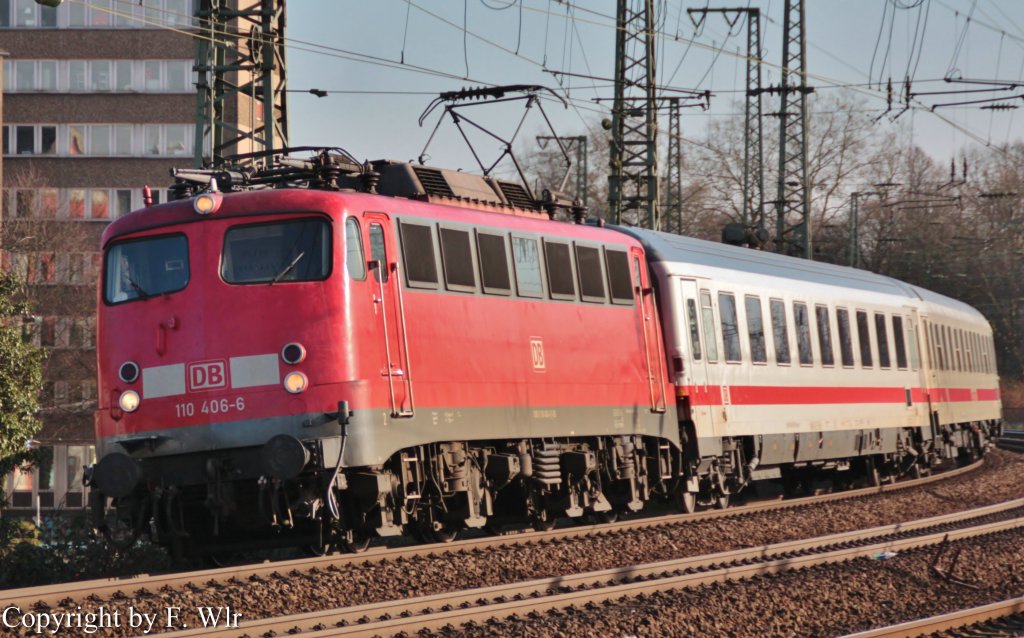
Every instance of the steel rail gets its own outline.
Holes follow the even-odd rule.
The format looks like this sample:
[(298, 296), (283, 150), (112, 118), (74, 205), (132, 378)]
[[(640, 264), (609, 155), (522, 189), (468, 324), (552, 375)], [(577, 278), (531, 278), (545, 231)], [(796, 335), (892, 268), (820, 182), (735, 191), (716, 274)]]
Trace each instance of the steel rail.
[(125, 591), (153, 590), (166, 587), (179, 588), (192, 584), (241, 580), (344, 566), (367, 564), (426, 556), (455, 553), (506, 546), (525, 545), (590, 536), (602, 536), (635, 530), (666, 527), (692, 522), (745, 515), (760, 512), (808, 507), (823, 503), (860, 498), (877, 494), (919, 487), (959, 476), (979, 468), (986, 461), (982, 459), (970, 465), (925, 477), (904, 482), (797, 499), (764, 502), (746, 506), (686, 514), (647, 517), (608, 524), (577, 526), (561, 529), (510, 534), (445, 543), (438, 543), (392, 548), (373, 548), (361, 554), (342, 554), (165, 574), (143, 574), (127, 578), (99, 579), (0, 591), (0, 603), (27, 609), (37, 604), (52, 608), (69, 599), (77, 600), (89, 597), (103, 598), (126, 595)]
[[(915, 638), (939, 632), (952, 631), (1016, 615), (1022, 616), (1016, 628), (1024, 633), (1024, 596), (991, 604), (923, 619), (847, 635), (843, 638)], [(994, 634), (971, 633), (966, 635), (977, 636)]]
[(389, 635), (402, 632), (410, 636), (423, 629), (437, 629), (448, 624), (485, 621), (491, 618), (542, 611), (553, 608), (596, 602), (672, 588), (687, 587), (833, 563), (887, 551), (898, 551), (1024, 526), (1024, 516), (957, 529), (947, 529), (951, 524), (966, 523), (1024, 507), (1024, 498), (1004, 503), (915, 521), (719, 553), (440, 594), (240, 622), (238, 627), (198, 628), (163, 634), (167, 638), (233, 638), (241, 636), (289, 635), (306, 631), (310, 637)]

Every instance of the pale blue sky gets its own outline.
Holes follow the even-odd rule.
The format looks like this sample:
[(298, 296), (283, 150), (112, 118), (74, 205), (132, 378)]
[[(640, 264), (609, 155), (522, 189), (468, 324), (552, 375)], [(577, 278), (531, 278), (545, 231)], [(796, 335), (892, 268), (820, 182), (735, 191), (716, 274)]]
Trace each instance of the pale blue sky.
[[(611, 79), (614, 68), (614, 0), (288, 0), (289, 85), (292, 90), (323, 89), (332, 93), (323, 99), (299, 92), (289, 93), (291, 144), (342, 145), (360, 159), (411, 159), (419, 155), (436, 119), (419, 128), (417, 118), (437, 92), (482, 84), (545, 84), (572, 98), (569, 110), (548, 101), (546, 108), (560, 135), (578, 135), (604, 118), (610, 103), (595, 103), (594, 97), (612, 97), (609, 81), (555, 76), (553, 70)], [(909, 68), (915, 92), (977, 87), (945, 84), (943, 76), (1024, 81), (1024, 0), (807, 0), (808, 70), (822, 94), (837, 84), (857, 84), (851, 90), (867, 99), (865, 118), (873, 118), (885, 111), (885, 89), (867, 85), (892, 78), (898, 92)], [(782, 0), (735, 0), (728, 2), (654, 0), (662, 19), (658, 49), (658, 83), (673, 87), (714, 91), (709, 111), (684, 110), (684, 137), (699, 138), (706, 122), (742, 108), (746, 39), (742, 22), (731, 29), (723, 17), (712, 15), (698, 29), (687, 16), (686, 7), (755, 6), (763, 12), (762, 42), (766, 62), (764, 84), (778, 84), (782, 42)], [(917, 144), (944, 163), (961, 146), (1019, 140), (1024, 134), (1024, 110), (994, 111), (971, 107), (911, 110), (899, 122), (912, 127)], [(475, 168), (455, 128), (443, 127), (429, 152), (433, 165)], [(480, 116), (505, 133), (519, 111), (517, 107)], [(970, 95), (919, 97), (925, 105), (982, 97)], [(526, 135), (541, 133), (542, 120), (532, 115), (523, 130)], [(999, 97), (1024, 93), (1020, 90), (989, 94)], [(777, 126), (777, 119), (766, 119), (765, 126)], [(483, 147), (496, 154), (496, 144)]]

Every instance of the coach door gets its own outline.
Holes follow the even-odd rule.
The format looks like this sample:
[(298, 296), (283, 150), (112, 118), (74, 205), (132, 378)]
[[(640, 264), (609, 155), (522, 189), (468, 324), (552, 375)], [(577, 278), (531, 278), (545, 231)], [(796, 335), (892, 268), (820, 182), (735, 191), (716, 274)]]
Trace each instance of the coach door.
[[(679, 301), (676, 307), (679, 314), (676, 319), (678, 332), (676, 345), (679, 349), (679, 362), (683, 366), (680, 374), (677, 370), (682, 389), (686, 392), (692, 420), (698, 424), (712, 424), (713, 412), (710, 406), (708, 369), (707, 364), (710, 358), (718, 358), (711, 354), (717, 349), (715, 344), (705, 345), (704, 336), (707, 332), (701, 330), (701, 308), (697, 281), (679, 278), (678, 287)], [(710, 338), (714, 339), (713, 331)]]
[(370, 254), (367, 268), (372, 275), (371, 282), (375, 320), (380, 327), (381, 351), (380, 374), (387, 381), (392, 417), (411, 417), (414, 409), (410, 363), (408, 357), (408, 338), (406, 328), (404, 302), (396, 248), (389, 217), (382, 213), (365, 213), (364, 217)]
[(651, 411), (656, 412), (666, 412), (666, 394), (664, 349), (658, 322), (653, 291), (649, 281), (643, 253), (638, 247), (631, 249), (636, 286), (635, 291), (636, 305), (639, 321), (641, 322), (646, 372), (650, 389)]

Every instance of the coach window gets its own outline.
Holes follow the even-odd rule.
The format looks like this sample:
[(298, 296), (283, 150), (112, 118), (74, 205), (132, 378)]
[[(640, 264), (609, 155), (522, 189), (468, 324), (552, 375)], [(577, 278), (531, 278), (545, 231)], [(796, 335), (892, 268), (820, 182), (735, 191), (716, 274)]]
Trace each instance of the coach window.
[(799, 361), (801, 365), (813, 365), (813, 355), (808, 312), (806, 304), (799, 302), (794, 302), (793, 306), (794, 312), (794, 318), (797, 334), (797, 344)]
[(696, 302), (692, 299), (686, 299), (687, 309), (687, 316), (689, 328), (692, 354), (693, 360), (697, 361), (701, 360), (701, 349)]
[(895, 315), (892, 318), (892, 327), (894, 339), (895, 352), (898, 370), (907, 370), (907, 358), (904, 338), (903, 321), (901, 316)]
[(539, 242), (535, 239), (512, 236), (513, 259), (518, 295), (522, 297), (540, 298), (543, 294)]
[(943, 348), (943, 369), (949, 371), (955, 370), (955, 356), (953, 353), (953, 345), (950, 330), (948, 326), (943, 325), (940, 332)]
[(511, 295), (511, 282), (505, 236), (477, 231), (477, 244), (483, 292), (487, 294), (506, 295)]
[(702, 319), (702, 324), (704, 331), (704, 340), (707, 357), (707, 361), (713, 363), (717, 362), (718, 355), (717, 344), (717, 335), (715, 329), (714, 314), (710, 292), (701, 289), (700, 295)]
[(958, 330), (952, 327), (951, 332), (951, 336), (950, 340), (955, 354), (955, 366), (956, 371), (963, 371), (962, 351)]
[(576, 300), (576, 290), (573, 273), (572, 256), (568, 245), (560, 242), (551, 242), (544, 240), (544, 244), (549, 292), (550, 299)]
[(633, 288), (629, 267), (628, 253), (617, 250), (605, 249), (605, 258), (607, 269), (607, 276), (613, 304), (632, 305), (634, 301)]
[(832, 343), (829, 315), (827, 306), (821, 305), (815, 305), (818, 336), (822, 365), (826, 367), (834, 366), (834, 349)]
[(906, 339), (909, 347), (910, 361), (911, 370), (918, 370), (920, 366), (920, 355), (916, 330), (912, 319), (908, 317), (906, 323)]
[(604, 283), (605, 279), (602, 267), (599, 248), (583, 246), (577, 244), (575, 248), (580, 294), (583, 301), (602, 303), (607, 300)]
[(992, 351), (992, 347), (990, 341), (990, 337), (984, 337), (985, 341), (985, 347), (983, 351), (985, 364), (985, 371), (989, 373), (995, 372), (992, 361), (994, 361), (989, 357)]
[(776, 363), (780, 365), (790, 365), (791, 359), (788, 337), (788, 329), (785, 304), (782, 300), (770, 299), (770, 315), (771, 317)]
[(476, 292), (476, 280), (470, 235), (469, 231), (440, 227), (438, 229), (446, 288), (453, 291), (470, 292)]
[(357, 219), (353, 217), (349, 217), (346, 221), (346, 265), (350, 278), (354, 280), (364, 280), (366, 275), (366, 263), (364, 256), (360, 225)]
[(873, 361), (869, 323), (866, 311), (857, 311), (856, 316), (861, 364), (863, 368), (869, 368), (873, 366)]
[(887, 329), (885, 315), (881, 313), (875, 313), (875, 324), (878, 348), (879, 367), (885, 369), (891, 367)]
[(837, 329), (840, 345), (840, 353), (842, 366), (848, 368), (854, 366), (854, 359), (849, 316), (848, 310), (843, 308), (836, 308)]
[(727, 363), (736, 363), (741, 361), (742, 357), (736, 308), (734, 295), (730, 293), (719, 293), (718, 298), (725, 359)]
[(766, 339), (764, 329), (764, 325), (760, 298), (756, 296), (745, 296), (745, 307), (752, 362), (763, 364), (767, 362)]
[[(433, 238), (433, 231), (430, 226), (410, 223), (402, 221), (400, 225), (400, 231), (407, 286), (411, 288), (419, 288), (438, 289), (438, 273)], [(373, 226), (371, 226), (371, 250), (377, 250), (372, 244), (373, 240)], [(375, 255), (371, 259), (378, 259)]]

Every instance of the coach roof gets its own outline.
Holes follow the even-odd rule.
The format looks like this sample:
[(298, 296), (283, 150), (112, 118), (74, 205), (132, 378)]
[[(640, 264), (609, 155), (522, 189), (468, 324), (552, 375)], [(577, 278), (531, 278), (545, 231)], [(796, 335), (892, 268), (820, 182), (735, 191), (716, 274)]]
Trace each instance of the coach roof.
[(714, 270), (718, 269), (764, 277), (773, 277), (816, 284), (834, 286), (925, 301), (974, 316), (980, 316), (979, 312), (967, 304), (934, 292), (908, 284), (899, 280), (860, 269), (797, 258), (764, 251), (718, 243), (672, 234), (630, 227), (616, 227), (621, 231), (636, 238), (643, 244), (649, 261), (662, 263), (669, 274), (695, 274), (690, 266), (697, 266)]

